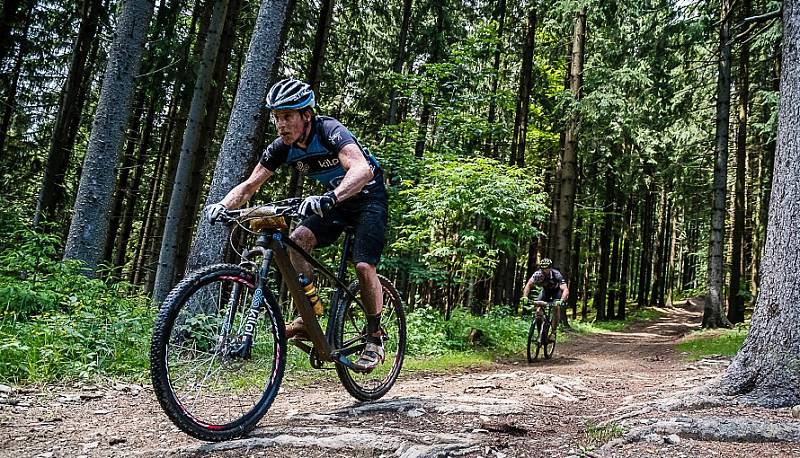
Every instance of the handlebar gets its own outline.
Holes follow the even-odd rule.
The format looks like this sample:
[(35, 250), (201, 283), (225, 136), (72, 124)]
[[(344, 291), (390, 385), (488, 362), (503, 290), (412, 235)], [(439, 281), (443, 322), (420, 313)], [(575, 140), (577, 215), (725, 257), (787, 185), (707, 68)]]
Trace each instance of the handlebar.
[(225, 211), (219, 215), (218, 220), (226, 224), (231, 224), (245, 221), (256, 218), (283, 216), (295, 217), (299, 215), (298, 209), (303, 199), (300, 198), (291, 198), (257, 206)]
[(532, 302), (534, 303), (533, 304), (537, 306), (547, 306), (555, 304), (556, 301), (549, 302), (545, 301), (536, 300)]

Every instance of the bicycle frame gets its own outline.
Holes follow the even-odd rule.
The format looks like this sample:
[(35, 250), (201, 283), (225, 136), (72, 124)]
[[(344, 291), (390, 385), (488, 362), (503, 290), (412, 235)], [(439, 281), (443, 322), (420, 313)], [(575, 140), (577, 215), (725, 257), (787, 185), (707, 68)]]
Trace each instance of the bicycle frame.
[[(301, 317), (305, 324), (306, 332), (320, 361), (334, 362), (355, 369), (346, 357), (360, 349), (356, 347), (347, 349), (338, 349), (333, 347), (333, 323), (338, 309), (342, 304), (342, 300), (348, 297), (363, 307), (362, 302), (349, 291), (349, 286), (343, 281), (353, 235), (350, 230), (346, 230), (339, 265), (336, 274), (304, 250), (282, 232), (274, 230), (262, 230), (259, 234), (253, 249), (246, 251), (243, 257), (249, 262), (251, 257), (259, 254), (263, 256), (248, 322), (257, 318), (263, 299), (259, 294), (259, 290), (271, 300), (275, 302), (275, 297), (268, 284), (270, 264), (274, 261)], [(288, 249), (294, 250), (315, 268), (336, 284), (337, 288), (332, 297), (328, 321), (327, 332), (323, 333), (313, 308), (298, 281), (298, 274), (290, 261)], [(311, 352), (312, 348), (305, 346), (304, 351)]]

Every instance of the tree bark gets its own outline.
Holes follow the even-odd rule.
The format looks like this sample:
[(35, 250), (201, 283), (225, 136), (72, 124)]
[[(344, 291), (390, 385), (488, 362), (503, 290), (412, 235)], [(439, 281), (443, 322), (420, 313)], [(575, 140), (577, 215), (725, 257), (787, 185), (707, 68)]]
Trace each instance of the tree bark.
[[(8, 136), (13, 116), (17, 108), (17, 103), (16, 99), (17, 95), (19, 81), (21, 77), (22, 67), (30, 46), (28, 35), (31, 22), (29, 9), (24, 15), (21, 35), (18, 40), (20, 44), (18, 52), (14, 60), (13, 70), (8, 74), (0, 74), (0, 88), (5, 87), (0, 104), (3, 108), (2, 117), (0, 117), (0, 163), (5, 159)], [(9, 4), (9, 9), (13, 6)]]
[[(178, 243), (178, 233), (182, 230), (180, 222), (187, 220), (184, 214), (186, 200), (193, 198), (189, 194), (191, 183), (202, 135), (201, 130), (206, 113), (206, 107), (212, 85), (212, 81), (228, 7), (229, 0), (215, 0), (210, 23), (206, 37), (203, 54), (199, 66), (187, 123), (182, 142), (180, 155), (161, 242), (161, 246), (152, 299), (157, 303), (161, 303), (175, 282), (176, 272), (175, 265)], [(184, 224), (183, 230), (187, 230)]]
[[(259, 121), (264, 115), (262, 108), (269, 82), (268, 77), (274, 64), (288, 0), (263, 0), (251, 40), (247, 59), (234, 102), (226, 134), (220, 151), (206, 205), (220, 201), (228, 191), (243, 180), (249, 172), (246, 168), (255, 152), (254, 148), (259, 136)], [(211, 225), (203, 222), (198, 225), (198, 231), (187, 264), (187, 270), (193, 270), (201, 266), (221, 261), (229, 232), (227, 228), (221, 225)]]
[(800, 404), (800, 332), (800, 277), (797, 273), (800, 269), (800, 211), (800, 67), (800, 4), (795, 0), (786, 0), (784, 4), (783, 68), (780, 85), (781, 99), (778, 124), (777, 143), (773, 181), (774, 189), (770, 203), (767, 233), (761, 269), (761, 291), (758, 297), (747, 338), (721, 380), (721, 385), (727, 394), (740, 395), (737, 399), (771, 407), (786, 407)]
[[(577, 158), (578, 134), (580, 123), (577, 115), (572, 115), (566, 136), (565, 147), (562, 160), (558, 213), (558, 229), (556, 239), (556, 249), (555, 264), (566, 268), (564, 273), (567, 278), (571, 277), (569, 270), (569, 253), (574, 205), (577, 187)], [(570, 89), (575, 99), (580, 100), (582, 96), (584, 49), (586, 26), (586, 7), (582, 7), (575, 20), (575, 28), (573, 44)]]
[(620, 320), (624, 320), (626, 315), (626, 306), (628, 294), (629, 274), (631, 259), (631, 248), (633, 243), (632, 236), (632, 227), (634, 219), (634, 209), (635, 205), (633, 199), (630, 197), (626, 205), (627, 209), (624, 223), (622, 244), (623, 245), (620, 280), (616, 318)]
[(528, 14), (528, 21), (525, 45), (523, 49), (522, 61), (520, 73), (519, 87), (512, 139), (511, 163), (516, 163), (518, 167), (524, 167), (529, 114), (530, 98), (532, 87), (532, 82), (533, 56), (535, 48), (535, 37), (537, 22), (536, 9), (531, 9)]
[(731, 74), (730, 16), (731, 0), (722, 0), (720, 32), (719, 37), (719, 56), (716, 110), (716, 132), (715, 163), (712, 193), (713, 194), (708, 273), (708, 290), (702, 323), (703, 328), (713, 328), (730, 325), (722, 312), (722, 290), (724, 271), (724, 233), (727, 172)]
[(97, 31), (103, 6), (101, 0), (83, 0), (81, 8), (81, 23), (73, 47), (70, 68), (60, 97), (59, 108), (50, 142), (48, 157), (33, 219), (33, 226), (37, 227), (42, 220), (56, 221), (63, 209), (66, 193), (64, 180), (69, 165), (85, 97), (81, 97), (84, 79), (91, 79), (91, 74), (86, 71), (88, 59)]
[(109, 207), (116, 178), (109, 164), (116, 164), (122, 144), (125, 126), (129, 117), (134, 78), (138, 74), (143, 46), (154, 6), (152, 0), (130, 0), (124, 3), (112, 46), (108, 58), (108, 64), (83, 166), (82, 173), (66, 246), (64, 258), (83, 261), (87, 276), (94, 276), (98, 262), (102, 259), (108, 226)]
[[(749, 94), (749, 45), (747, 40), (743, 40), (740, 46), (738, 85), (736, 85), (738, 93), (738, 102), (736, 152), (736, 176), (734, 196), (734, 215), (732, 239), (731, 273), (728, 293), (728, 309), (727, 318), (732, 323), (743, 322), (745, 309), (744, 298), (740, 293), (744, 276), (743, 249), (745, 230), (745, 186), (747, 163), (747, 156), (746, 152)], [(750, 16), (750, 0), (742, 0), (740, 17), (746, 18)]]
[[(407, 52), (407, 46), (413, 2), (413, 0), (403, 0), (402, 19), (398, 37), (398, 43), (392, 68), (392, 71), (397, 75), (402, 74), (404, 64), (405, 64)], [(389, 97), (390, 101), (387, 119), (387, 124), (392, 125), (397, 124), (398, 120), (399, 92), (396, 88), (393, 88)]]

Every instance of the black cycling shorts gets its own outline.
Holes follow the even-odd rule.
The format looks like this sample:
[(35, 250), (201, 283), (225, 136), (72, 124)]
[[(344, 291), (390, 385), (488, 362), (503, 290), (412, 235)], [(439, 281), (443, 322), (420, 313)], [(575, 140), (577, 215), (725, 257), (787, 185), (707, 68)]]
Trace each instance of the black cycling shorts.
[(355, 196), (340, 203), (323, 217), (313, 215), (305, 219), (301, 224), (311, 230), (317, 241), (317, 247), (325, 247), (334, 244), (347, 226), (353, 226), (355, 230), (351, 258), (354, 263), (363, 262), (373, 265), (378, 265), (385, 243), (385, 235), (388, 219), (388, 201), (385, 192)]
[(536, 300), (548, 302), (552, 302), (556, 300), (561, 298), (562, 292), (561, 288), (560, 287), (553, 289), (549, 290), (545, 288), (542, 289), (539, 295)]

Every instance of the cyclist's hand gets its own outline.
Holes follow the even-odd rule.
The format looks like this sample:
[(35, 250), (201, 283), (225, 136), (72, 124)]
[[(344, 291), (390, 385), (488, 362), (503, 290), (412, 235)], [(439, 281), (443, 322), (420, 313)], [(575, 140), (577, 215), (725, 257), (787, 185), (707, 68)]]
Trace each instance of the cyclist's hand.
[(221, 203), (213, 203), (205, 206), (203, 212), (205, 217), (210, 224), (214, 224), (219, 218), (223, 214), (227, 211), (227, 207)]
[(308, 196), (301, 204), (298, 211), (302, 216), (307, 217), (313, 215), (317, 215), (322, 217), (336, 205), (338, 199), (333, 191), (329, 191), (321, 196)]
[(527, 297), (524, 296), (520, 298), (520, 307), (521, 309), (525, 309), (529, 307), (530, 305), (530, 299)]

